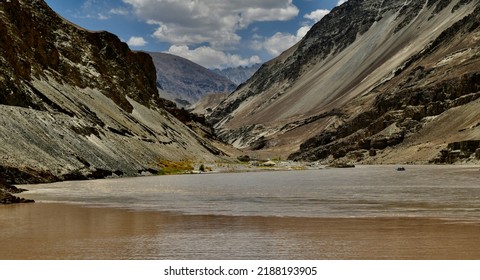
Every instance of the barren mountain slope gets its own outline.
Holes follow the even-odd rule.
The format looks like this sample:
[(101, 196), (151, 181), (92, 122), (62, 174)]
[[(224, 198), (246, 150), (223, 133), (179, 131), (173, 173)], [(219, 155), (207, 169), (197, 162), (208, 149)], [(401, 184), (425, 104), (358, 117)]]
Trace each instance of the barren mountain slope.
[[(291, 157), (294, 158), (319, 159), (333, 155), (333, 151), (319, 153), (320, 146), (345, 137), (344, 127), (359, 114), (368, 113), (376, 101), (380, 84), (391, 81), (413, 56), (418, 55), (432, 42), (453, 25), (472, 13), (478, 4), (479, 0), (430, 0), (422, 1), (388, 0), (351, 0), (337, 8), (315, 25), (302, 41), (280, 57), (264, 65), (250, 81), (240, 88), (221, 104), (213, 114), (212, 119), (224, 138), (238, 147), (257, 149), (267, 153), (287, 155), (299, 148), (302, 143), (311, 138), (322, 138), (327, 132), (331, 139), (316, 141), (312, 140), (302, 146), (302, 152)], [(368, 119), (358, 129), (372, 121)], [(356, 127), (347, 130), (355, 131)]]
[(107, 176), (114, 173), (118, 175), (137, 175), (146, 170), (156, 169), (159, 159), (178, 160), (197, 157), (214, 159), (217, 151), (163, 108), (172, 104), (158, 97), (154, 65), (150, 56), (144, 53), (134, 53), (115, 36), (106, 32), (90, 32), (73, 25), (58, 16), (41, 0), (11, 0), (0, 2), (0, 143), (0, 172), (8, 183), (20, 183)]
[[(480, 160), (480, 77), (480, 7), (477, 7), (472, 13), (441, 34), (438, 38), (396, 71), (393, 77), (370, 92), (371, 97), (363, 99), (375, 100), (370, 104), (363, 104), (366, 109), (364, 113), (356, 114), (352, 112), (352, 116), (331, 135), (332, 131), (327, 131), (306, 142), (294, 157), (299, 158), (323, 158), (329, 154), (337, 158), (345, 156), (351, 160), (362, 160), (366, 162), (388, 163), (405, 162), (422, 162), (449, 163)], [(346, 107), (354, 110), (358, 104)]]
[(191, 106), (190, 105), (189, 109), (192, 113), (202, 115), (207, 115), (211, 114), (212, 110), (220, 104), (229, 95), (226, 93), (219, 93), (217, 94), (209, 94), (203, 97), (197, 102)]

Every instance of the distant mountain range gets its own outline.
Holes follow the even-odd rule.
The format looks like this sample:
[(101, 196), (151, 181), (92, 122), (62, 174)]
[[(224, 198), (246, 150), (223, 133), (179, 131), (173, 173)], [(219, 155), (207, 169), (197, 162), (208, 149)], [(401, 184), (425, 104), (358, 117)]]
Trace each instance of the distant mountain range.
[(253, 64), (255, 65), (247, 66), (242, 66), (231, 68), (233, 67), (222, 69), (213, 69), (214, 72), (222, 76), (226, 77), (236, 84), (237, 86), (247, 81), (261, 66), (261, 64)]
[(227, 78), (189, 60), (174, 55), (163, 53), (148, 53), (152, 56), (157, 72), (157, 84), (161, 97), (174, 101), (181, 107), (196, 103), (205, 95), (216, 93), (230, 93), (235, 90), (237, 85)]
[(480, 0), (424, 0), (420, 1), (390, 0), (350, 0), (333, 10), (311, 29), (303, 40), (277, 58), (263, 65), (250, 80), (230, 95), (209, 116), (222, 138), (238, 148), (249, 150), (258, 155), (289, 157), (296, 160), (346, 161), (368, 163), (411, 163), (480, 161)]
[(260, 68), (261, 64), (257, 64), (246, 67), (242, 66), (233, 68), (219, 69), (208, 69), (189, 60), (178, 56), (164, 53), (148, 53), (152, 56), (157, 72), (157, 84), (159, 91), (161, 97), (175, 102), (179, 107), (188, 107), (196, 103), (205, 96), (212, 94), (228, 94), (234, 91), (238, 85), (242, 84), (247, 80)]

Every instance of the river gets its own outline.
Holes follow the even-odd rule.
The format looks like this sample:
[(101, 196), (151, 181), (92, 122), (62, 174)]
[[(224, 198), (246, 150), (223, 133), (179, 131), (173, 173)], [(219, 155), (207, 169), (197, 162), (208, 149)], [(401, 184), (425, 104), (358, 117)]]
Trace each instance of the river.
[(187, 175), (114, 179), (20, 186), (31, 190), (21, 196), (37, 200), (36, 204), (0, 206), (0, 259), (480, 259), (480, 168), (475, 166), (406, 166), (406, 171), (397, 171), (395, 166), (360, 166), (352, 169), (338, 169)]

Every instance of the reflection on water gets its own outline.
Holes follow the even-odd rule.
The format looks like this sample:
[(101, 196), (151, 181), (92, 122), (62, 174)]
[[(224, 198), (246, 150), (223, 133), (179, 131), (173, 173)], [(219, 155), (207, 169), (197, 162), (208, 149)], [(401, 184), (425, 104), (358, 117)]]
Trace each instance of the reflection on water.
[(155, 177), (52, 184), (25, 187), (32, 190), (27, 196), (40, 202), (28, 205), (5, 206), (0, 208), (0, 259), (476, 259), (480, 258), (480, 188), (477, 184), (479, 168), (453, 167), (407, 167), (407, 172), (397, 172), (394, 167), (364, 167), (346, 170), (322, 170), (314, 171)]

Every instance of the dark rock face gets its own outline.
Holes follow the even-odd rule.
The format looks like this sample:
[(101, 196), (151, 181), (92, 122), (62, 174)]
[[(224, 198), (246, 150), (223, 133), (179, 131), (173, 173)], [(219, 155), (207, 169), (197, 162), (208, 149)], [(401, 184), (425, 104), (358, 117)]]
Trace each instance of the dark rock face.
[[(0, 180), (0, 184), (4, 186), (15, 184), (26, 184), (45, 183), (59, 181), (59, 178), (49, 172), (43, 171), (38, 171), (27, 167), (20, 169), (21, 168), (0, 166), (0, 173), (2, 177)], [(12, 193), (18, 193), (11, 189), (5, 189)]]

